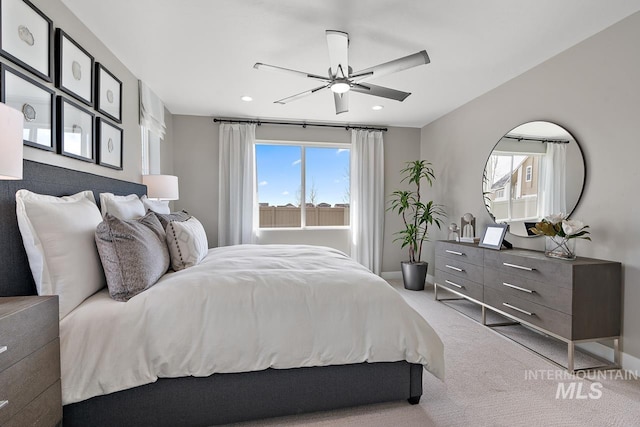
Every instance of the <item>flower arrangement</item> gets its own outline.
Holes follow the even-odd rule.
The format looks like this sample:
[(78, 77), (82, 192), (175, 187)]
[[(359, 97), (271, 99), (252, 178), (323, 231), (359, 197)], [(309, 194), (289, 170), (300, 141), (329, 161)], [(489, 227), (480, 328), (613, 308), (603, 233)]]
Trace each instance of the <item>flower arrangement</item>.
[(588, 235), (591, 233), (586, 229), (590, 227), (579, 220), (571, 220), (563, 213), (551, 215), (546, 217), (529, 229), (532, 232), (537, 235), (547, 236), (545, 255), (552, 257), (566, 259), (575, 259), (575, 239), (578, 238), (588, 240), (592, 240)]

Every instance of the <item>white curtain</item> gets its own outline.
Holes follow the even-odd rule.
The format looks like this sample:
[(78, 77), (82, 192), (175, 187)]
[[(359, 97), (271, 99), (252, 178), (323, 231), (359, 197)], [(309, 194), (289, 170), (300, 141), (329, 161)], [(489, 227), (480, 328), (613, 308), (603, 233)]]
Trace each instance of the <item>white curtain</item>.
[(255, 243), (258, 217), (256, 181), (255, 174), (255, 124), (230, 124), (224, 123), (220, 125), (219, 140), (219, 181), (218, 246), (224, 246), (240, 244)]
[(568, 213), (566, 210), (566, 144), (562, 143), (547, 143), (547, 149), (542, 164), (543, 168), (541, 180), (541, 189), (543, 189), (541, 200), (541, 216), (547, 216), (551, 214)]
[(379, 276), (381, 272), (382, 252), (384, 225), (385, 200), (384, 195), (384, 156), (382, 131), (352, 130), (350, 216), (352, 234), (351, 249), (351, 257)]
[(162, 139), (164, 139), (166, 128), (164, 117), (164, 105), (161, 99), (143, 82), (139, 80), (139, 103), (140, 125), (152, 132)]

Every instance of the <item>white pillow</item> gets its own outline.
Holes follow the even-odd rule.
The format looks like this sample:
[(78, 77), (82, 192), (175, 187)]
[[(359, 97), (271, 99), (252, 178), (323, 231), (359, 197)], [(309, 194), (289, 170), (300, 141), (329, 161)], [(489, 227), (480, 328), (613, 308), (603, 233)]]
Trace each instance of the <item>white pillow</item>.
[(185, 221), (170, 221), (166, 229), (166, 238), (171, 260), (172, 270), (177, 271), (196, 265), (202, 261), (208, 252), (208, 243), (206, 233), (201, 223), (195, 217), (191, 217)]
[(17, 216), (18, 224), (36, 286), (39, 295), (59, 295), (59, 319), (63, 318), (84, 300), (105, 286), (105, 279), (94, 239), (95, 229), (102, 219), (91, 191), (84, 191), (71, 196), (57, 197), (37, 194), (23, 189), (16, 192)]
[(144, 216), (146, 213), (145, 207), (136, 194), (132, 194), (127, 196), (117, 196), (112, 193), (100, 193), (100, 200), (102, 216), (105, 217), (107, 213), (120, 219), (125, 220), (138, 219)]
[(163, 214), (170, 214), (169, 201), (155, 200), (151, 200), (145, 195), (143, 195), (140, 200), (141, 200), (144, 206), (145, 210), (150, 210), (156, 213)]

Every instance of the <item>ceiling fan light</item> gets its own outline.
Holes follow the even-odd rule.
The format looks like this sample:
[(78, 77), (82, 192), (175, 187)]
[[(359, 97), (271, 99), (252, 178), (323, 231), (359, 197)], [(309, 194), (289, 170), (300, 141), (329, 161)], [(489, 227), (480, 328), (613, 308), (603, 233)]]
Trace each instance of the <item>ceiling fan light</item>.
[(332, 92), (341, 94), (346, 92), (350, 90), (350, 86), (347, 82), (341, 81), (336, 81), (330, 87)]

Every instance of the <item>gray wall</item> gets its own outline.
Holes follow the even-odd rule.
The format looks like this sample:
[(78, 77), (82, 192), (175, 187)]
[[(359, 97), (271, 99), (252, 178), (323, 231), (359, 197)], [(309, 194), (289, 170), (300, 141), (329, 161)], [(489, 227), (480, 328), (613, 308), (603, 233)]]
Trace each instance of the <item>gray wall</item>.
[[(174, 173), (179, 176), (181, 192), (180, 200), (175, 203), (176, 208), (187, 210), (201, 220), (207, 232), (210, 246), (217, 244), (218, 154), (219, 125), (213, 123), (212, 118), (191, 116), (173, 115), (174, 165)], [(385, 148), (385, 191), (387, 195), (399, 186), (399, 177), (398, 172), (406, 161), (417, 159), (420, 151), (420, 130), (408, 128), (391, 128), (384, 134)], [(323, 142), (350, 143), (351, 133), (341, 129), (309, 128), (286, 126), (263, 125), (256, 128), (256, 138), (263, 140), (277, 140)], [(294, 231), (262, 232), (259, 243), (302, 243), (332, 246), (348, 252), (348, 230), (337, 230), (328, 232), (304, 231)], [(383, 255), (383, 271), (398, 271), (400, 262), (404, 255), (397, 244), (392, 243), (393, 238), (392, 233), (399, 229), (399, 218), (387, 211)]]
[[(640, 202), (636, 196), (636, 183), (640, 182), (638, 163), (640, 156), (640, 50), (636, 47), (640, 36), (640, 12), (628, 18), (469, 103), (423, 128), (421, 139), (421, 154), (435, 163), (440, 182), (434, 189), (440, 202), (446, 204), (453, 219), (468, 211), (478, 216), (478, 229), (482, 231), (489, 220), (481, 198), (481, 178), (486, 159), (493, 146), (505, 132), (521, 123), (533, 120), (548, 120), (560, 124), (572, 133), (580, 143), (586, 156), (587, 178), (584, 196), (573, 217), (584, 221), (591, 226), (592, 242), (577, 241), (578, 255), (619, 261), (623, 263), (624, 308), (622, 345), (624, 353), (640, 358), (640, 311), (636, 308), (640, 301), (640, 246), (637, 240), (640, 230), (637, 214), (640, 210)], [(509, 237), (514, 245), (543, 250), (544, 240)], [(429, 258), (433, 261), (433, 247), (429, 246)], [(446, 238), (444, 231), (440, 236)]]
[[(34, 4), (53, 21), (53, 25), (62, 29), (92, 55), (96, 61), (101, 63), (123, 82), (123, 110), (122, 114), (123, 122), (120, 126), (124, 129), (123, 171), (118, 171), (66, 157), (50, 152), (24, 146), (24, 157), (27, 159), (125, 180), (140, 182), (141, 178), (141, 135), (138, 117), (138, 86), (137, 79), (96, 37), (87, 27), (78, 20), (60, 0), (31, 0)], [(4, 58), (0, 58), (0, 61), (7, 63), (13, 68), (45, 84), (49, 87), (54, 88), (54, 83), (45, 83)], [(64, 93), (58, 90), (58, 94)], [(91, 110), (97, 115), (97, 111)]]

